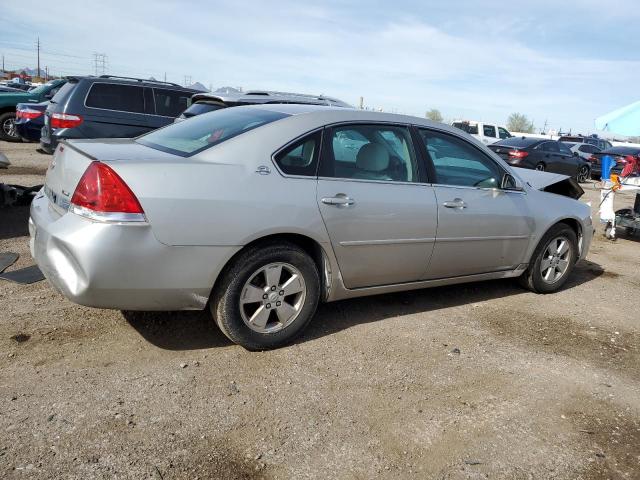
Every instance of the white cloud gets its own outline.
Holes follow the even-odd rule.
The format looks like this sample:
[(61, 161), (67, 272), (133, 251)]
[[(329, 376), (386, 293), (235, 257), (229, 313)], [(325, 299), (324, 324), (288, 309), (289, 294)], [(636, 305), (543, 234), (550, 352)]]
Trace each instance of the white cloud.
[(562, 48), (541, 48), (523, 39), (532, 34), (545, 39), (552, 26), (538, 20), (545, 10), (550, 18), (568, 20), (578, 7), (588, 16), (602, 15), (622, 21), (621, 12), (635, 12), (633, 1), (614, 1), (615, 8), (604, 9), (598, 1), (581, 2), (579, 6), (542, 0), (536, 12), (513, 3), (491, 7), (496, 14), (478, 14), (477, 4), (466, 2), (433, 6), (413, 3), (375, 8), (373, 3), (345, 6), (336, 2), (310, 6), (297, 2), (255, 2), (207, 4), (192, 7), (174, 2), (114, 2), (92, 4), (90, 10), (80, 1), (58, 2), (55, 15), (42, 15), (38, 8), (26, 9), (8, 3), (6, 17), (18, 19), (22, 24), (37, 25), (46, 48), (60, 52), (104, 52), (108, 54), (112, 73), (162, 77), (166, 71), (170, 80), (181, 82), (185, 74), (207, 85), (227, 85), (331, 94), (355, 104), (361, 94), (369, 105), (421, 115), (429, 108), (438, 107), (446, 116), (505, 120), (512, 111), (522, 111), (542, 125), (547, 118), (554, 127), (589, 129), (594, 117), (637, 98), (635, 86), (640, 60), (619, 60), (582, 56)]

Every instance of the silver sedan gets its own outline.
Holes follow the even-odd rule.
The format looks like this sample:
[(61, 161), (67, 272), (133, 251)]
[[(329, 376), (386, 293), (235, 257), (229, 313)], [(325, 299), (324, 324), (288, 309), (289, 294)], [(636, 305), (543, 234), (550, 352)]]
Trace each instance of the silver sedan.
[(312, 319), (318, 303), (375, 294), (482, 280), (518, 277), (523, 285), (539, 294), (556, 291), (566, 282), (576, 262), (586, 256), (593, 233), (589, 206), (576, 200), (584, 192), (568, 177), (513, 168), (472, 137), (455, 128), (414, 117), (349, 109), (298, 105), (267, 105), (230, 108), (205, 114), (134, 139), (68, 141), (59, 146), (47, 172), (45, 187), (32, 203), (30, 225), (32, 254), (51, 284), (74, 302), (95, 307), (129, 310), (209, 309), (218, 326), (230, 339), (250, 349), (274, 348), (293, 340)]

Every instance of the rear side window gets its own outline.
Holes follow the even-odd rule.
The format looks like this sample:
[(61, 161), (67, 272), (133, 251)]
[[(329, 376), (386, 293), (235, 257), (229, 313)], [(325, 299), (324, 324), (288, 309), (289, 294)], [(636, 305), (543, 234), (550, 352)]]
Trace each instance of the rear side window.
[(536, 149), (540, 149), (547, 152), (559, 152), (558, 143), (554, 141), (553, 142), (549, 141), (551, 142), (545, 142), (538, 146)]
[(51, 103), (61, 104), (65, 102), (69, 97), (71, 93), (75, 88), (77, 86), (77, 82), (73, 82), (69, 81), (60, 87), (60, 88), (51, 99)]
[(136, 113), (144, 113), (144, 103), (143, 88), (138, 86), (102, 83), (94, 83), (91, 88), (86, 100), (86, 107), (114, 110)]
[(321, 171), (321, 176), (349, 179), (408, 182), (419, 182), (417, 161), (413, 149), (413, 144), (408, 128), (403, 126), (387, 125), (349, 125), (333, 128), (330, 143), (330, 152), (323, 156)]
[(496, 130), (495, 126), (489, 125), (483, 125), (483, 132), (484, 136), (489, 137), (495, 138), (496, 136)]
[(276, 155), (274, 159), (281, 170), (286, 174), (291, 175), (310, 176), (314, 177), (316, 176), (321, 138), (322, 131), (319, 131), (305, 137)]
[(579, 147), (578, 150), (585, 153), (593, 153), (594, 151), (594, 146), (585, 144)]
[(241, 108), (229, 108), (194, 117), (188, 121), (176, 123), (137, 138), (138, 143), (163, 151), (183, 156), (190, 156), (248, 131), (289, 116), (285, 113), (253, 108), (245, 107)]
[(189, 107), (191, 94), (187, 92), (153, 88), (157, 116), (158, 115), (173, 117), (177, 117)]

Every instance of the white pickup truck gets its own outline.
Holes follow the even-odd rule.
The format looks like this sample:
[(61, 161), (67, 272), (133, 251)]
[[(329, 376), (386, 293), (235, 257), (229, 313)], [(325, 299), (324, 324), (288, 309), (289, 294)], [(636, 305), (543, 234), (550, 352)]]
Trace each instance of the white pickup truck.
[(451, 125), (464, 131), (475, 137), (482, 142), (486, 144), (491, 144), (505, 138), (509, 138), (513, 136), (506, 128), (495, 124), (473, 121), (454, 121)]

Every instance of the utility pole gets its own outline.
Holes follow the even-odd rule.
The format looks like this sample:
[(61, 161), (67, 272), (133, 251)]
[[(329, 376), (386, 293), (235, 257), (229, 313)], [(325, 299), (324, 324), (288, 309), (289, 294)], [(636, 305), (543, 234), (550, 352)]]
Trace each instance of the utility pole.
[(104, 75), (106, 72), (107, 55), (103, 53), (99, 53), (93, 52), (94, 62), (94, 66), (95, 76)]
[(364, 108), (364, 100), (363, 96), (360, 96), (359, 101), (359, 109), (363, 110)]
[(41, 77), (40, 66), (40, 45), (39, 36), (37, 39), (37, 71), (36, 76), (40, 78)]
[(45, 66), (45, 81), (48, 81), (49, 77), (49, 71), (48, 66)]
[(192, 77), (189, 75), (184, 75), (184, 86), (187, 87), (191, 85), (192, 83)]

